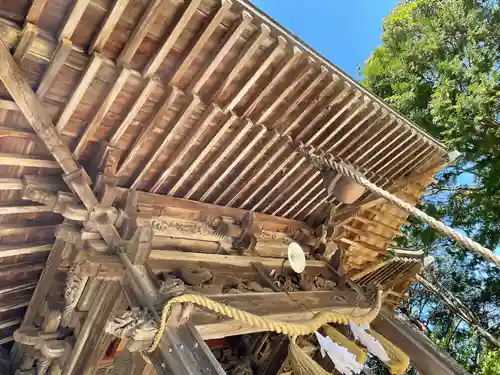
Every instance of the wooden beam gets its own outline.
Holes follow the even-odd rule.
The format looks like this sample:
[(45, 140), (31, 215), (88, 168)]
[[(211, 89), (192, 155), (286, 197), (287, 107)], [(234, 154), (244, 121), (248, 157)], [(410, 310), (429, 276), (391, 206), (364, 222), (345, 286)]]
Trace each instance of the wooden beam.
[(28, 23), (37, 24), (43, 10), (47, 2), (47, 0), (33, 0), (32, 4), (29, 10), (26, 18), (26, 22)]
[(19, 234), (25, 233), (31, 231), (45, 232), (46, 233), (56, 230), (57, 225), (53, 224), (44, 225), (46, 224), (37, 225), (13, 224), (0, 224), (0, 236), (13, 236)]
[[(305, 158), (299, 158), (299, 160), (296, 160), (294, 164), (288, 169), (284, 175), (283, 174), (284, 169), (278, 168), (281, 175), (279, 178), (279, 180), (274, 182), (271, 187), (266, 189), (265, 193), (251, 208), (252, 212), (256, 210), (269, 198), (274, 194), (280, 196), (282, 190), (281, 186), (290, 179), (297, 170), (306, 162)], [(267, 185), (278, 173), (273, 172), (263, 183), (261, 187)], [(248, 202), (250, 202), (253, 197), (249, 197)], [(260, 186), (255, 192), (259, 191)], [(279, 189), (279, 193), (275, 191)], [(256, 196), (257, 194), (253, 195)]]
[(160, 12), (162, 6), (166, 4), (163, 0), (151, 0), (146, 9), (142, 14), (142, 17), (136, 25), (132, 33), (126, 43), (117, 60), (117, 66), (128, 66), (140, 45), (147, 34), (150, 26), (153, 24), (156, 17)]
[(359, 129), (363, 127), (364, 124), (368, 122), (368, 125), (369, 126), (364, 126), (365, 129), (370, 126), (369, 124), (375, 122), (376, 122), (380, 119), (377, 118), (373, 120), (371, 119), (376, 116), (379, 111), (379, 107), (374, 105), (374, 108), (346, 132), (337, 140), (335, 142), (332, 146), (329, 147), (328, 152), (333, 152), (335, 149), (335, 153), (343, 153), (343, 151), (347, 149), (347, 146), (340, 150), (336, 150), (342, 143), (350, 138), (353, 139), (352, 135), (356, 133)]
[(276, 99), (272, 101), (268, 107), (263, 109), (262, 113), (258, 116), (257, 123), (262, 123), (266, 121), (273, 114), (275, 109), (280, 105), (281, 105), (284, 99), (292, 95), (293, 92), (304, 83), (307, 78), (316, 70), (315, 62), (316, 61), (309, 57), (307, 62), (297, 74), (292, 83), (287, 86), (279, 95)]
[(225, 39), (220, 44), (222, 47), (208, 58), (201, 69), (188, 88), (187, 91), (198, 94), (205, 83), (222, 61), (251, 22), (253, 19), (249, 12), (243, 11), (240, 20), (236, 21), (227, 33)]
[(26, 307), (29, 303), (29, 296), (27, 296), (24, 301), (21, 300), (13, 302), (1, 302), (0, 305), (0, 313), (4, 313), (10, 311)]
[[(221, 184), (225, 178), (229, 176), (243, 159), (247, 156), (247, 154), (254, 150), (257, 144), (268, 131), (264, 125), (257, 125), (258, 133), (252, 137), (250, 141), (245, 146), (231, 162), (219, 176), (205, 191), (200, 200), (205, 202), (213, 191), (217, 188), (224, 185)], [(213, 163), (215, 164), (222, 160), (222, 155)]]
[(79, 140), (73, 152), (75, 159), (80, 159), (83, 152), (88, 143), (97, 130), (102, 121), (105, 117), (111, 106), (122, 89), (123, 88), (131, 73), (131, 69), (121, 69), (114, 82), (108, 89), (106, 94), (93, 118)]
[[(297, 212), (291, 216), (292, 219), (296, 219), (309, 207), (314, 204), (314, 206), (308, 211), (306, 211), (306, 214), (302, 216), (305, 219), (314, 212), (315, 209), (321, 204), (328, 199), (328, 195), (323, 187), (318, 190), (318, 191), (313, 197), (307, 200), (305, 204), (303, 204)], [(314, 203), (322, 194), (324, 198), (320, 198), (319, 200), (320, 201), (315, 204)], [(313, 192), (311, 191), (305, 196), (309, 196)]]
[(41, 99), (43, 99), (54, 81), (60, 70), (64, 65), (70, 54), (72, 50), (72, 42), (67, 39), (62, 39), (59, 43), (44, 74), (42, 79), (36, 91), (37, 96)]
[(4, 202), (0, 203), (0, 215), (20, 214), (33, 213), (52, 212), (52, 208), (44, 205), (26, 205), (26, 202), (22, 201), (20, 202)]
[(97, 52), (101, 52), (115, 27), (126, 8), (130, 0), (116, 0), (111, 10), (107, 15), (106, 18), (101, 26), (99, 31), (92, 42), (89, 48), (89, 53), (92, 53), (95, 49)]
[(143, 71), (143, 75), (146, 77), (149, 77), (156, 73), (156, 72), (170, 51), (173, 47), (176, 41), (182, 32), (188, 24), (190, 20), (197, 10), (202, 0), (191, 0), (188, 4), (180, 19), (176, 24), (172, 31), (160, 48), (146, 66)]
[[(187, 218), (193, 220), (203, 221), (206, 216), (214, 217), (223, 216), (230, 217), (236, 220), (241, 220), (249, 211), (233, 207), (222, 206), (183, 199), (164, 195), (154, 194), (138, 191), (138, 205), (149, 214), (145, 215), (151, 217), (151, 212), (154, 211), (158, 212), (158, 216), (168, 216), (180, 218)], [(309, 233), (313, 232), (306, 223), (287, 219), (262, 213), (254, 212), (254, 222), (261, 226), (263, 230), (278, 231), (284, 231), (288, 230), (293, 233), (296, 230), (302, 229)], [(127, 189), (117, 187), (117, 200), (123, 200)]]
[(24, 27), (21, 39), (15, 49), (13, 57), (16, 62), (21, 63), (31, 48), (38, 34), (38, 28), (34, 25), (28, 22)]
[(90, 2), (90, 0), (75, 0), (69, 12), (66, 17), (62, 27), (58, 35), (58, 40), (65, 39), (71, 39), (71, 38), (83, 15), (86, 9)]
[(13, 294), (29, 291), (36, 288), (37, 282), (38, 281), (33, 281), (35, 282), (30, 282), (22, 284), (19, 284), (19, 282), (15, 282), (15, 284), (12, 284), (7, 287), (3, 286), (0, 290), (0, 299)]
[[(311, 102), (304, 108), (299, 112), (297, 117), (293, 121), (287, 120), (289, 122), (284, 130), (284, 134), (288, 134), (297, 127), (298, 127), (302, 120), (310, 114), (317, 108), (324, 108), (329, 104), (323, 102), (333, 91), (340, 79), (337, 75), (332, 75), (332, 79), (317, 95), (314, 101)], [(303, 128), (301, 132), (304, 130)]]
[[(264, 166), (260, 168), (252, 175), (226, 205), (230, 206), (236, 203), (239, 198), (247, 191), (254, 186), (261, 176), (271, 168), (275, 168), (274, 163), (278, 160), (288, 151), (293, 150), (293, 146), (291, 138), (278, 138), (276, 141), (277, 143), (282, 142), (279, 146), (269, 157)], [(275, 141), (270, 141), (273, 143)], [(285, 139), (285, 141), (282, 140)]]
[(292, 47), (292, 55), (283, 63), (277, 68), (276, 67), (277, 73), (273, 72), (273, 76), (263, 89), (259, 90), (257, 97), (252, 100), (250, 104), (244, 112), (243, 116), (250, 116), (258, 104), (262, 102), (265, 97), (278, 85), (283, 83), (285, 77), (295, 66), (300, 60), (303, 55), (303, 51), (296, 47)]
[(14, 340), (13, 336), (7, 336), (9, 337), (5, 337), (1, 339), (0, 340), (0, 345), (3, 345), (10, 342), (14, 341)]
[(0, 178), (0, 190), (22, 190), (24, 186), (24, 185), (21, 179), (17, 178)]
[(136, 139), (132, 147), (118, 169), (117, 174), (118, 176), (122, 176), (126, 173), (129, 166), (141, 149), (145, 143), (153, 133), (155, 126), (163, 120), (167, 111), (178, 98), (182, 95), (182, 91), (175, 86), (170, 87), (167, 95), (162, 104), (158, 106), (146, 123), (141, 134)]
[(381, 253), (381, 254), (386, 253), (386, 249), (377, 247), (373, 245), (360, 241), (351, 240), (347, 238), (340, 238), (339, 241), (355, 247), (361, 250), (366, 250), (370, 252)]
[(137, 114), (138, 114), (142, 107), (146, 102), (150, 95), (158, 85), (158, 81), (154, 78), (150, 78), (145, 85), (142, 90), (140, 94), (135, 101), (131, 108), (127, 111), (127, 115), (125, 117), (121, 122), (109, 143), (110, 146), (114, 147), (118, 147), (118, 143), (121, 138), (125, 133)]
[[(248, 205), (257, 195), (260, 192), (272, 182), (277, 176), (281, 180), (280, 178), (284, 171), (290, 172), (290, 170), (294, 171), (294, 168), (300, 167), (300, 165), (306, 161), (305, 157), (304, 157), (297, 152), (292, 149), (288, 156), (276, 166), (274, 166), (270, 174), (266, 177), (264, 181), (260, 183), (258, 187), (252, 191), (250, 195), (241, 203), (238, 205), (243, 208)], [(250, 210), (255, 210), (256, 206), (253, 206)], [(274, 181), (275, 184), (280, 183), (275, 181)], [(288, 177), (286, 173), (284, 177)], [(268, 169), (271, 164), (268, 164)]]
[(170, 80), (171, 84), (177, 85), (194, 60), (195, 60), (209, 39), (217, 29), (223, 19), (228, 13), (232, 5), (231, 0), (222, 0), (220, 8), (215, 13), (200, 35), (195, 37), (196, 41), (180, 64), (178, 69)]
[(97, 73), (101, 65), (102, 61), (101, 56), (94, 52), (91, 56), (87, 66), (78, 84), (72, 94), (63, 111), (60, 116), (56, 125), (56, 130), (61, 133), (71, 117)]
[[(307, 124), (297, 136), (297, 140), (305, 142), (306, 146), (312, 145), (314, 141), (324, 133), (328, 128), (335, 121), (349, 108), (359, 101), (360, 95), (355, 95), (346, 103), (341, 106), (341, 108), (337, 109), (333, 112), (333, 116), (328, 119), (327, 118), (330, 114), (332, 109), (339, 103), (343, 101), (351, 92), (351, 88), (346, 85), (339, 95), (334, 96), (327, 106), (323, 107), (321, 111), (316, 115), (312, 121)], [(325, 119), (327, 119), (325, 123), (317, 130), (313, 130), (311, 138), (307, 138), (307, 134), (320, 122)]]
[[(256, 262), (268, 267), (274, 267), (281, 268), (283, 265), (283, 258), (269, 258), (257, 256), (224, 255), (218, 254), (211, 254), (208, 256), (204, 253), (186, 252), (170, 250), (153, 249), (149, 257), (150, 261), (174, 261), (194, 263), (199, 262), (206, 264), (216, 264), (237, 267), (247, 267), (252, 265), (252, 263)], [(312, 260), (306, 260), (306, 268), (322, 268), (326, 267), (326, 263), (324, 261)], [(160, 263), (154, 263), (153, 269), (160, 269), (156, 266)]]
[[(268, 26), (264, 24), (259, 24), (259, 30), (255, 32), (254, 36), (247, 42), (232, 66), (230, 67), (229, 72), (220, 85), (216, 93), (216, 96), (220, 96), (231, 82), (237, 77), (245, 65), (248, 61), (254, 54), (262, 44), (269, 36), (271, 30)], [(247, 18), (249, 24), (252, 20), (251, 14), (243, 12), (242, 16)], [(246, 21), (244, 17), (242, 21)], [(201, 87), (197, 88), (200, 89)]]
[(19, 111), (19, 108), (15, 102), (11, 100), (4, 99), (0, 99), (0, 109), (10, 111)]
[[(328, 131), (326, 137), (324, 137), (322, 141), (317, 148), (322, 149), (327, 146), (330, 141), (334, 140), (334, 137), (348, 125), (349, 125), (354, 118), (368, 108), (368, 104), (367, 97), (361, 99), (353, 100), (352, 105), (354, 108), (350, 114), (348, 113), (343, 121), (339, 125), (335, 125), (334, 130)], [(329, 124), (333, 124), (340, 116), (343, 110), (339, 110), (337, 114), (328, 121)], [(333, 145), (328, 148), (328, 150), (333, 149)], [(351, 124), (352, 129), (357, 126)], [(361, 106), (359, 100), (363, 100)]]
[(374, 220), (375, 219), (370, 219), (360, 216), (356, 216), (352, 219), (362, 222), (362, 223), (374, 226), (381, 226), (394, 232), (394, 235), (404, 236), (404, 233), (400, 231), (400, 230), (393, 227), (386, 223)]
[(46, 263), (32, 297), (29, 302), (29, 305), (23, 319), (23, 326), (28, 326), (33, 325), (35, 317), (45, 297), (49, 291), (52, 281), (60, 263), (62, 254), (66, 246), (72, 246), (67, 244), (62, 240), (56, 239), (47, 259)]
[[(100, 288), (92, 305), (91, 309), (88, 313), (84, 323), (81, 328), (73, 349), (72, 354), (66, 365), (65, 370), (66, 375), (80, 374), (81, 369), (78, 368), (77, 364), (81, 361), (85, 354), (86, 344), (87, 340), (92, 339), (91, 335), (94, 331), (94, 326), (100, 324), (104, 318), (106, 322), (109, 317), (104, 312), (109, 310), (109, 306), (113, 307), (120, 292), (120, 288), (117, 283), (109, 282), (105, 282)], [(100, 314), (102, 310), (104, 314)], [(101, 335), (103, 330), (101, 329)]]
[[(187, 199), (191, 198), (198, 188), (202, 187), (205, 182), (221, 164), (224, 159), (228, 157), (233, 150), (241, 143), (244, 138), (250, 131), (253, 125), (251, 121), (247, 119), (243, 120), (244, 125), (242, 129), (233, 137), (228, 141), (230, 143), (225, 146), (223, 150), (209, 166), (202, 172), (201, 176), (197, 179), (195, 183), (189, 190), (185, 195), (186, 200)], [(237, 116), (233, 116), (229, 121), (233, 122), (237, 120)]]
[(17, 319), (12, 319), (4, 322), (0, 322), (0, 330), (3, 329), (19, 325), (21, 323), (21, 319), (19, 318), (15, 318)]
[(236, 94), (224, 107), (224, 111), (229, 111), (233, 110), (240, 101), (254, 85), (257, 81), (267, 69), (284, 51), (286, 47), (287, 43), (283, 37), (279, 36), (277, 41), (273, 47), (271, 51), (264, 60), (246, 81), (244, 85), (238, 90)]
[[(298, 177), (281, 192), (281, 197), (277, 197), (270, 202), (263, 210), (264, 212), (268, 212), (278, 200), (282, 197), (286, 198), (277, 208), (273, 210), (272, 214), (277, 215), (281, 211), (289, 204), (294, 201), (296, 202), (303, 198), (304, 194), (301, 192), (305, 189), (309, 190), (313, 190), (317, 188), (322, 181), (319, 171), (312, 166), (307, 166), (303, 171)], [(310, 173), (313, 172), (309, 178), (306, 182), (301, 182), (303, 177)], [(291, 189), (297, 185), (301, 185), (293, 189)], [(301, 198), (296, 199), (300, 194)], [(316, 180), (315, 184), (311, 183)], [(292, 210), (296, 207), (294, 207), (290, 210)], [(282, 215), (286, 217), (286, 214)]]
[(14, 166), (33, 167), (39, 168), (60, 169), (60, 166), (57, 161), (53, 160), (47, 160), (41, 159), (35, 156), (20, 154), (12, 154), (0, 153), (0, 165)]
[(391, 245), (396, 245), (397, 243), (392, 241), (394, 240), (393, 239), (385, 236), (366, 229), (361, 229), (355, 228), (350, 225), (346, 224), (343, 224), (342, 227), (349, 231), (358, 235), (358, 236), (366, 238), (375, 237)]
[(167, 166), (153, 186), (151, 190), (154, 193), (158, 191), (172, 174), (175, 169), (187, 156), (192, 148), (199, 140), (203, 134), (210, 126), (214, 117), (221, 113), (221, 108), (212, 102), (207, 108), (201, 118), (199, 119), (197, 124), (189, 135), (189, 139), (181, 144), (181, 145), (176, 151), (172, 160), (170, 160)]
[(276, 144), (280, 142), (281, 136), (276, 132), (267, 132), (271, 134), (271, 136), (266, 142), (265, 144), (260, 147), (257, 155), (247, 162), (242, 170), (228, 182), (226, 187), (224, 191), (215, 199), (214, 203), (218, 204), (222, 202), (245, 178), (252, 170), (265, 156), (268, 151), (274, 148)]
[[(44, 262), (38, 262), (34, 263), (32, 262), (28, 263), (24, 262), (23, 263), (19, 263), (4, 265), (0, 265), (0, 278), (11, 277), (13, 274), (38, 272), (44, 269)], [(0, 312), (2, 312), (1, 309), (0, 307)]]
[(8, 245), (0, 246), (0, 259), (16, 256), (24, 256), (29, 254), (33, 254), (49, 252), (52, 248), (52, 244), (48, 243), (31, 243), (33, 244), (21, 245)]
[(176, 195), (181, 187), (183, 186), (185, 181), (189, 179), (191, 175), (199, 165), (208, 156), (212, 149), (217, 143), (230, 129), (236, 120), (236, 116), (234, 114), (225, 118), (223, 125), (218, 128), (217, 132), (203, 148), (197, 155), (195, 159), (192, 161), (187, 169), (173, 186), (168, 193), (170, 195)]
[(142, 181), (153, 165), (157, 160), (165, 151), (172, 139), (177, 135), (178, 129), (182, 128), (189, 119), (195, 110), (200, 105), (201, 99), (195, 95), (190, 98), (188, 105), (174, 118), (172, 128), (166, 133), (162, 142), (157, 149), (149, 159), (146, 164), (141, 170), (138, 176), (132, 184), (131, 187), (132, 189), (140, 187)]
[[(304, 183), (301, 188), (296, 191), (292, 196), (297, 194), (301, 194), (300, 198), (295, 200), (295, 201), (281, 216), (287, 217), (299, 206), (304, 206), (303, 202), (308, 198), (309, 193), (316, 190), (323, 182), (323, 181), (320, 175), (315, 184), (309, 187), (309, 182), (314, 180), (320, 173), (313, 173), (313, 177), (308, 180), (307, 183)], [(295, 197), (291, 198), (289, 197), (284, 203), (285, 205), (292, 201)], [(284, 208), (284, 206), (280, 207), (279, 209)], [(303, 189), (306, 192), (302, 192)]]
[(33, 141), (35, 141), (39, 140), (39, 139), (35, 132), (31, 129), (17, 128), (13, 128), (0, 126), (0, 138), (6, 137), (10, 137), (26, 139)]

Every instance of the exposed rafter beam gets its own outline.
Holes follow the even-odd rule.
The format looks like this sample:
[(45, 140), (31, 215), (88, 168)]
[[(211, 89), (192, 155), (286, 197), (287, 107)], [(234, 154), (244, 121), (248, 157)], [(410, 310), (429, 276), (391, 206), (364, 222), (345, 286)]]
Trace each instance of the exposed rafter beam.
[[(247, 42), (232, 66), (230, 67), (228, 75), (224, 79), (217, 91), (216, 96), (221, 94), (240, 72), (248, 61), (262, 44), (265, 39), (269, 36), (271, 30), (266, 24), (259, 24), (259, 30), (254, 35), (251, 40)], [(242, 16), (242, 20), (235, 30), (241, 33), (245, 27), (247, 27), (253, 19), (249, 13), (243, 11)], [(200, 89), (199, 84), (194, 88)]]
[(114, 83), (109, 86), (107, 92), (98, 109), (79, 140), (73, 154), (76, 159), (80, 159), (83, 152), (86, 146), (93, 136), (109, 110), (111, 106), (126, 83), (131, 73), (131, 69), (121, 69), (120, 73), (116, 77)]
[(0, 246), (0, 259), (9, 257), (18, 256), (24, 256), (29, 254), (33, 254), (49, 252), (52, 247), (52, 243), (31, 243), (33, 244), (13, 245), (8, 245)]
[(57, 224), (44, 224), (36, 225), (14, 224), (0, 224), (0, 236), (9, 236), (13, 235), (24, 234), (31, 231), (49, 233), (55, 231)]
[(234, 45), (243, 32), (254, 18), (247, 12), (245, 10), (242, 14), (241, 19), (235, 22), (234, 26), (227, 32), (226, 38), (222, 41), (220, 49), (207, 59), (197, 76), (194, 78), (187, 91), (189, 91), (198, 94), (205, 83)]
[(66, 125), (79, 104), (88, 88), (92, 82), (98, 71), (101, 65), (102, 61), (101, 56), (94, 52), (91, 56), (86, 68), (77, 86), (73, 92), (63, 111), (59, 117), (58, 122), (57, 120), (56, 128), (59, 133), (63, 132)]
[(160, 48), (146, 66), (143, 71), (143, 74), (145, 77), (149, 77), (156, 73), (162, 63), (172, 48), (182, 32), (188, 24), (190, 20), (197, 10), (202, 0), (191, 0), (188, 4), (186, 8), (181, 17), (174, 27), (172, 31)]
[(0, 290), (0, 298), (2, 298), (9, 295), (14, 294), (21, 292), (29, 291), (35, 288), (37, 284), (37, 280), (32, 282), (28, 282), (23, 284), (19, 284), (19, 282), (16, 282), (15, 285), (3, 286)]
[(259, 148), (258, 154), (247, 163), (246, 163), (244, 168), (239, 172), (237, 176), (233, 177), (228, 183), (224, 191), (216, 198), (214, 203), (221, 203), (236, 187), (240, 183), (245, 180), (244, 179), (257, 164), (262, 160), (269, 150), (273, 149), (276, 144), (278, 144), (281, 138), (279, 134), (275, 132), (270, 132), (271, 136), (262, 147)]
[(284, 53), (286, 48), (287, 42), (283, 37), (279, 36), (277, 41), (275, 42), (267, 56), (264, 60), (246, 81), (244, 85), (238, 90), (236, 94), (224, 107), (224, 111), (230, 111), (234, 109), (247, 93), (254, 85), (257, 81), (264, 73), (272, 63)]
[(86, 9), (90, 2), (90, 0), (75, 0), (72, 5), (70, 10), (67, 15), (62, 27), (59, 33), (58, 38), (59, 40), (64, 39), (71, 39), (71, 38), (83, 15)]
[(145, 124), (144, 129), (137, 139), (135, 141), (132, 147), (127, 154), (125, 159), (118, 168), (117, 175), (121, 176), (125, 175), (130, 164), (134, 161), (136, 156), (140, 151), (145, 143), (153, 134), (155, 127), (163, 121), (166, 113), (173, 104), (183, 93), (176, 86), (172, 86), (169, 90), (167, 95), (163, 102), (156, 108), (150, 118)]
[(15, 49), (13, 57), (16, 62), (20, 63), (24, 59), (31, 48), (38, 34), (38, 28), (34, 25), (28, 22), (24, 27), (21, 39)]
[(162, 142), (157, 149), (149, 159), (146, 164), (141, 170), (138, 176), (131, 186), (132, 189), (139, 187), (146, 174), (149, 172), (153, 165), (164, 152), (169, 145), (172, 140), (177, 134), (178, 129), (182, 128), (189, 119), (195, 110), (201, 103), (201, 100), (198, 96), (194, 95), (190, 98), (188, 105), (174, 119), (172, 128), (166, 133)]
[(151, 0), (146, 9), (142, 14), (142, 17), (136, 25), (132, 33), (128, 39), (118, 58), (117, 63), (118, 66), (128, 66), (140, 45), (147, 34), (150, 26), (152, 25), (157, 16), (160, 12), (162, 6), (167, 4), (171, 5), (170, 3), (162, 0)]
[(21, 323), (21, 319), (17, 318), (16, 319), (12, 319), (7, 321), (1, 322), (0, 323), (0, 330), (3, 329), (8, 328), (19, 325)]
[(223, 124), (217, 132), (203, 148), (200, 152), (196, 157), (194, 161), (192, 161), (188, 168), (170, 190), (168, 194), (171, 195), (176, 195), (183, 185), (184, 183), (191, 175), (201, 162), (203, 162), (214, 146), (230, 129), (232, 125), (233, 125), (237, 118), (235, 115), (232, 115), (228, 118), (226, 118)]
[(151, 189), (151, 192), (155, 193), (159, 191), (163, 185), (171, 176), (176, 167), (187, 157), (190, 151), (200, 139), (202, 135), (210, 126), (215, 116), (219, 115), (221, 113), (221, 109), (217, 105), (213, 103), (209, 105), (189, 136), (189, 140), (185, 142), (177, 149), (173, 158), (168, 164), (163, 172)]
[[(255, 148), (257, 144), (267, 132), (266, 126), (261, 125), (257, 125), (258, 133), (254, 136), (251, 139), (245, 146), (231, 162), (219, 176), (215, 181), (211, 183), (210, 187), (207, 188), (199, 200), (206, 201), (212, 192), (214, 192), (218, 187), (223, 186), (222, 182), (227, 178), (247, 155), (249, 153)], [(216, 164), (219, 160), (223, 160), (221, 156), (221, 158), (216, 160)]]
[[(22, 273), (22, 274), (35, 272), (42, 271), (44, 267), (44, 262), (32, 262), (28, 263), (24, 262), (25, 263), (20, 263), (4, 265), (0, 265), (0, 277), (9, 277), (16, 274)], [(0, 307), (0, 312), (2, 312), (1, 309)], [(29, 297), (27, 299), (29, 302)]]
[(47, 2), (47, 0), (33, 0), (32, 4), (29, 10), (26, 18), (26, 22), (28, 23), (37, 24), (43, 10)]
[(95, 50), (99, 53), (103, 49), (112, 32), (126, 8), (130, 0), (116, 0), (111, 10), (107, 15), (99, 31), (92, 42), (89, 48), (89, 52), (91, 53)]
[(48, 91), (54, 80), (59, 73), (61, 69), (65, 63), (70, 54), (72, 50), (72, 42), (67, 39), (62, 39), (59, 43), (54, 53), (39, 85), (36, 91), (37, 96), (41, 99), (43, 99)]
[(61, 168), (58, 162), (54, 160), (50, 160), (40, 159), (39, 157), (22, 154), (12, 154), (0, 153), (0, 165), (17, 166), (42, 168), (57, 169)]
[(125, 117), (121, 122), (110, 141), (109, 145), (113, 147), (118, 147), (118, 143), (129, 127), (132, 122), (154, 90), (158, 85), (158, 81), (154, 78), (150, 78), (145, 85), (137, 98), (134, 103), (128, 111)]
[[(220, 165), (224, 159), (228, 157), (233, 150), (238, 146), (250, 131), (253, 125), (251, 121), (246, 118), (243, 122), (244, 126), (242, 128), (234, 137), (229, 140), (229, 142), (223, 150), (207, 168), (203, 171), (202, 175), (198, 178), (193, 186), (189, 190), (185, 195), (188, 200), (206, 181), (209, 177)], [(233, 117), (232, 120), (236, 120), (238, 118)]]
[(292, 83), (285, 88), (279, 95), (279, 96), (270, 103), (269, 107), (265, 108), (256, 121), (258, 123), (265, 123), (268, 118), (273, 114), (275, 110), (278, 106), (283, 104), (283, 100), (291, 95), (296, 89), (302, 85), (309, 76), (313, 73), (316, 68), (315, 66), (315, 62), (310, 56), (307, 60), (307, 62), (297, 74), (297, 76), (293, 79)]
[(216, 30), (225, 16), (227, 15), (232, 5), (231, 0), (222, 0), (220, 8), (215, 13), (200, 35), (195, 37), (196, 41), (190, 49), (173, 76), (170, 80), (171, 84), (177, 85), (192, 63), (197, 57), (205, 45)]
[(251, 115), (254, 110), (259, 103), (278, 85), (285, 81), (284, 79), (300, 60), (303, 55), (303, 51), (296, 47), (292, 47), (292, 56), (284, 59), (285, 61), (276, 69), (277, 71), (263, 89), (259, 91), (259, 92), (245, 111), (243, 116), (247, 116)]

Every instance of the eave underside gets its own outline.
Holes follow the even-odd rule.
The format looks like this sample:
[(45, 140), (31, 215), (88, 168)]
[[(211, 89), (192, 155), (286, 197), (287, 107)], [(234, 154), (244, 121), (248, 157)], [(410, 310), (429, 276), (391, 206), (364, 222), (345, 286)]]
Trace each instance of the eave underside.
[[(387, 248), (406, 220), (406, 213), (383, 202), (372, 202), (342, 216), (352, 206), (342, 205), (326, 193), (320, 173), (296, 151), (296, 145), (301, 142), (334, 155), (362, 169), (371, 180), (386, 188), (394, 188), (397, 195), (415, 204), (445, 158), (446, 149), (360, 88), (339, 70), (298, 45), (295, 40), (236, 1), (219, 3), (211, 0), (185, 2), (35, 0), (33, 7), (25, 0), (1, 2), (0, 7), (0, 36), (10, 49), (61, 135), (79, 162), (91, 172), (106, 152), (113, 152), (116, 158), (120, 187), (267, 214), (289, 220), (290, 226), (321, 221), (332, 206), (336, 208), (340, 225), (334, 241), (351, 255), (346, 269), (357, 272), (384, 258)], [(1, 339), (8, 339), (18, 325), (54, 239), (54, 230), (63, 218), (42, 206), (23, 201), (22, 186), (32, 176), (59, 176), (63, 173), (1, 84), (0, 86), (0, 244), (4, 253), (2, 257), (0, 303)], [(162, 208), (143, 203), (142, 212), (162, 215)], [(56, 183), (44, 189), (58, 192), (60, 186)], [(148, 13), (151, 18), (148, 22), (141, 22)]]

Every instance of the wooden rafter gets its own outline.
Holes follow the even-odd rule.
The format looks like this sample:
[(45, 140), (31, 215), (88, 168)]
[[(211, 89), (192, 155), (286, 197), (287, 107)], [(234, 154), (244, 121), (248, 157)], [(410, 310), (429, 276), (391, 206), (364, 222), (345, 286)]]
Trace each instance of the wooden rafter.
[(202, 0), (193, 0), (190, 1), (178, 22), (175, 25), (172, 31), (159, 49), (154, 56), (148, 63), (144, 69), (143, 74), (145, 77), (149, 77), (156, 73), (156, 72), (170, 51), (173, 47), (177, 39), (180, 35), (189, 22), (191, 18), (197, 10)]

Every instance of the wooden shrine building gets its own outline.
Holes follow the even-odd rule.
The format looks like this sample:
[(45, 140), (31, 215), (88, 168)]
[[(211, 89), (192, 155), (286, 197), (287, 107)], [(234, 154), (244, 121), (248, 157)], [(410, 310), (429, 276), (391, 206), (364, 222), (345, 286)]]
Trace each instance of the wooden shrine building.
[[(147, 325), (145, 308), (158, 309), (172, 297), (184, 293), (197, 293), (248, 312), (285, 321), (301, 321), (320, 311), (364, 312), (371, 307), (366, 295), (374, 283), (388, 291), (383, 308), (393, 312), (422, 265), (422, 254), (394, 248), (394, 241), (407, 221), (407, 213), (339, 175), (318, 168), (303, 151), (329, 156), (352, 166), (372, 182), (414, 205), (438, 172), (449, 163), (444, 146), (396, 112), (259, 10), (242, 0), (0, 0), (0, 313), (1, 373), (24, 374), (198, 374), (280, 374), (286, 366), (286, 339), (197, 308), (186, 323), (167, 329), (148, 366), (137, 351), (146, 347), (157, 327)], [(298, 242), (307, 255), (306, 269), (299, 277), (286, 260), (290, 243)], [(312, 356), (318, 349), (309, 340), (302, 345)], [(132, 321), (143, 325), (132, 332), (126, 327)]]

